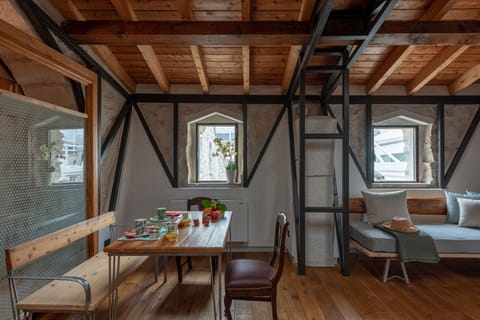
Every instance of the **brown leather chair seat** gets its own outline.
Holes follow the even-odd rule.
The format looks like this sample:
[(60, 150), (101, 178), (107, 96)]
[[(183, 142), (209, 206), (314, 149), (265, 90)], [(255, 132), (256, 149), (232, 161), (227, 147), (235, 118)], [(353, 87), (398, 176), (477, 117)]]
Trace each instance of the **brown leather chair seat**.
[(233, 260), (227, 267), (225, 273), (225, 287), (228, 289), (243, 288), (241, 289), (249, 288), (272, 287), (275, 275), (275, 271), (269, 263), (263, 261), (244, 259), (239, 259), (237, 260)]

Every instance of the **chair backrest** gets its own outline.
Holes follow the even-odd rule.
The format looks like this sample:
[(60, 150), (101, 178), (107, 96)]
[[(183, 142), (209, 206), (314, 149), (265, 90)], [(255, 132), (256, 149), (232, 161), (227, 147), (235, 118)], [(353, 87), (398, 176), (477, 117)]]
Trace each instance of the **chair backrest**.
[(207, 197), (194, 197), (196, 198), (188, 199), (187, 202), (187, 210), (190, 211), (191, 211), (193, 206), (197, 206), (198, 208), (198, 210), (202, 211), (204, 208), (202, 204), (200, 203), (204, 200), (212, 200), (211, 198)]
[(278, 262), (275, 276), (273, 281), (275, 285), (279, 280), (283, 271), (284, 262), (285, 254), (285, 243), (286, 237), (288, 230), (289, 223), (286, 218), (286, 216), (283, 212), (277, 214), (275, 229), (275, 237), (272, 257), (271, 257), (270, 261), (270, 265), (273, 267), (275, 263), (278, 256)]

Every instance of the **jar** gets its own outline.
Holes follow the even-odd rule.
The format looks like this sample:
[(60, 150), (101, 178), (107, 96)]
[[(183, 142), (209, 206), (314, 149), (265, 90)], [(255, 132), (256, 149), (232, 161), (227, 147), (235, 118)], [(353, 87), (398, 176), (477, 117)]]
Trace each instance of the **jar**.
[(165, 238), (170, 241), (174, 241), (177, 239), (178, 235), (178, 227), (176, 222), (170, 222), (168, 223), (167, 224), (167, 231), (165, 235)]
[(146, 223), (146, 219), (144, 218), (140, 218), (142, 219), (135, 219), (135, 233), (138, 235), (144, 234), (145, 232)]

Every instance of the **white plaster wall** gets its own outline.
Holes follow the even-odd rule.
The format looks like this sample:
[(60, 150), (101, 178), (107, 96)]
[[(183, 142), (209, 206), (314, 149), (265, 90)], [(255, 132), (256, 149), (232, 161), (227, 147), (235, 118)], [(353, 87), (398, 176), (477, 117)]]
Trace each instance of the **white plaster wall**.
[(172, 188), (138, 119), (137, 115), (133, 113), (127, 147), (124, 171), (119, 191), (118, 206), (118, 223), (124, 225), (132, 225), (135, 218), (153, 216), (157, 207), (169, 207), (171, 199), (186, 199), (202, 195), (221, 199), (246, 200), (248, 205), (249, 240), (248, 247), (267, 247), (273, 244), (273, 231), (275, 213), (279, 211), (292, 212), (291, 200), (290, 165), (287, 116), (284, 116), (249, 187), (250, 188)]

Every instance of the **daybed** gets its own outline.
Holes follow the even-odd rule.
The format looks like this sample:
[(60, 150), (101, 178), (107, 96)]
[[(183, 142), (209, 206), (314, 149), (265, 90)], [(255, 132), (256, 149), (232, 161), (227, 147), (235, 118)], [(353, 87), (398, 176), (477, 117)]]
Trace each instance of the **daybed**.
[[(445, 223), (423, 224), (415, 224), (419, 229), (428, 233), (433, 238), (439, 254), (441, 258), (480, 258), (480, 228), (475, 228), (463, 227), (450, 223)], [(351, 220), (350, 229), (351, 245), (369, 257), (380, 257), (386, 259), (383, 277), (383, 283), (390, 279), (388, 276), (389, 271), (390, 261), (397, 258), (395, 239), (391, 235), (376, 228), (368, 222)], [(407, 198), (407, 205), (410, 215), (447, 215), (447, 208), (445, 198)], [(350, 198), (350, 213), (366, 213), (366, 206), (363, 198)], [(409, 281), (405, 266), (402, 262), (401, 264), (403, 275), (403, 279), (408, 285)]]

